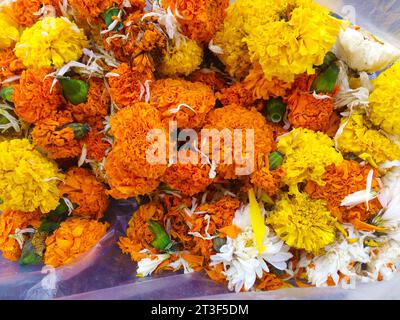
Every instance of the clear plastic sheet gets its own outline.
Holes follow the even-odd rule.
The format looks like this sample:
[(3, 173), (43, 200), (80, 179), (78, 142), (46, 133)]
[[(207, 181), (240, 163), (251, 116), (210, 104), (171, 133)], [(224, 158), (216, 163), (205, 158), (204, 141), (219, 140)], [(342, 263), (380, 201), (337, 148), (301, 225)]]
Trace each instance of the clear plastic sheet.
[[(126, 229), (126, 225), (136, 206), (129, 203), (112, 203), (108, 213), (108, 219), (112, 226), (109, 231), (99, 244), (73, 265), (49, 271), (46, 275), (42, 273), (42, 266), (30, 267), (21, 267), (16, 263), (9, 262), (0, 257), (0, 299), (185, 299), (214, 299), (218, 300), (227, 299), (281, 299), (285, 300), (302, 299), (400, 299), (400, 274), (389, 281), (377, 283), (359, 284), (355, 290), (346, 290), (339, 288), (322, 288), (288, 289), (262, 293), (250, 293), (238, 294), (230, 293), (225, 287), (210, 280), (202, 273), (184, 274), (168, 273), (147, 278), (137, 278), (135, 272), (136, 267), (130, 260), (129, 256), (122, 254), (116, 244), (118, 238)], [(352, 22), (365, 28), (382, 39), (400, 47), (400, 0), (351, 0), (347, 1), (325, 0), (318, 1), (338, 14), (348, 17)]]

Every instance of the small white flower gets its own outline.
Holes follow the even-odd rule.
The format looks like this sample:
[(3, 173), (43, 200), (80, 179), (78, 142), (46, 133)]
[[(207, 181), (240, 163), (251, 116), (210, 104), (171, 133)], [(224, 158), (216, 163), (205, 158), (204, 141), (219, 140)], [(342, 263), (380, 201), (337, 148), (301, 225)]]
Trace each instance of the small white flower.
[(242, 288), (247, 291), (251, 290), (257, 278), (262, 278), (264, 271), (269, 273), (267, 262), (279, 270), (285, 270), (287, 267), (287, 261), (293, 256), (289, 251), (290, 248), (286, 245), (266, 226), (266, 235), (264, 239), (263, 244), (265, 251), (260, 254), (256, 242), (254, 233), (251, 226), (249, 205), (244, 205), (236, 211), (233, 223), (244, 231), (235, 239), (227, 238), (227, 243), (220, 248), (220, 252), (212, 256), (210, 266), (214, 266), (222, 263), (224, 267), (224, 274), (228, 282), (228, 288), (237, 292), (241, 292)]
[[(318, 287), (328, 286), (327, 282), (330, 277), (333, 280), (336, 286), (340, 284), (344, 287), (354, 287), (356, 281), (362, 279), (362, 275), (357, 272), (357, 268), (363, 263), (368, 263), (370, 260), (370, 248), (364, 246), (364, 240), (368, 233), (359, 233), (354, 230), (353, 226), (347, 225), (344, 226), (347, 230), (351, 239), (358, 238), (358, 241), (350, 244), (343, 236), (333, 244), (328, 246), (324, 255), (314, 257), (309, 263), (306, 269), (308, 280), (314, 285)], [(344, 275), (350, 277), (350, 285), (345, 281), (341, 282), (339, 272)]]
[(384, 43), (371, 34), (363, 30), (356, 30), (352, 28), (347, 28), (346, 31), (341, 31), (338, 38), (337, 44), (335, 45), (334, 52), (338, 58), (344, 61), (353, 69), (360, 71), (364, 71), (369, 73), (373, 73), (384, 69), (397, 60), (400, 56), (400, 50), (389, 44)]
[(151, 275), (161, 263), (168, 259), (171, 256), (168, 254), (159, 254), (157, 255), (152, 255), (148, 258), (141, 259), (138, 263), (137, 274), (140, 277), (145, 277)]

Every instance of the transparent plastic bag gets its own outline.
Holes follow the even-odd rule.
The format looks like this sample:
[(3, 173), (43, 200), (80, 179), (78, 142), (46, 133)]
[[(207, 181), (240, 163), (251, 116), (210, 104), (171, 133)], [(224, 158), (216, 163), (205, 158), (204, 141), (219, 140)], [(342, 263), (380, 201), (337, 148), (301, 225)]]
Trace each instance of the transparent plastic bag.
[[(21, 267), (16, 264), (0, 258), (0, 299), (159, 299), (267, 299), (390, 299), (400, 299), (400, 274), (395, 276), (389, 281), (376, 283), (358, 284), (356, 289), (326, 288), (301, 288), (287, 289), (270, 292), (237, 294), (229, 292), (226, 287), (212, 281), (203, 273), (182, 274), (172, 273), (166, 273), (145, 278), (136, 278), (136, 267), (127, 255), (123, 255), (116, 244), (120, 235), (124, 234), (128, 222), (134, 209), (125, 203), (114, 204), (110, 208), (109, 212), (111, 227), (109, 231), (99, 244), (75, 263), (46, 274), (41, 274), (42, 266), (34, 267)], [(383, 40), (400, 47), (400, 0), (352, 0), (346, 1), (319, 0), (317, 1), (340, 15), (349, 18), (352, 22), (365, 28)]]

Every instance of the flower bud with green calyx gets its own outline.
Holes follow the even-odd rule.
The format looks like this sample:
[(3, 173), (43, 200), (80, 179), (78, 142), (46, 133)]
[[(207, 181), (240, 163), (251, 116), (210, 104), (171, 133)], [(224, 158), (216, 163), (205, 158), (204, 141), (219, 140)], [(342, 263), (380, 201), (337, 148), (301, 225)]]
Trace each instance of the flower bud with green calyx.
[(324, 60), (323, 64), (318, 67), (321, 71), (323, 71), (325, 70), (335, 62), (338, 60), (336, 56), (333, 52), (332, 53), (331, 51), (327, 53), (324, 59)]
[(284, 103), (282, 98), (270, 98), (266, 103), (265, 110), (268, 120), (274, 123), (280, 123), (283, 119), (286, 112), (287, 105)]
[(64, 98), (73, 104), (76, 105), (87, 102), (89, 89), (89, 85), (85, 81), (81, 80), (71, 79), (67, 77), (57, 77), (61, 85)]
[(0, 90), (0, 96), (4, 101), (8, 102), (13, 103), (13, 98), (14, 90), (12, 86), (8, 86), (10, 87), (5, 87)]
[(150, 231), (154, 234), (155, 238), (151, 243), (152, 246), (157, 249), (163, 251), (170, 249), (172, 245), (172, 242), (169, 236), (163, 227), (157, 222), (153, 221), (149, 221), (148, 224)]
[(320, 73), (314, 81), (311, 88), (311, 91), (314, 91), (319, 94), (320, 93), (332, 93), (334, 90), (339, 74), (340, 71), (338, 67), (334, 62), (332, 65), (331, 65), (325, 70)]
[(58, 130), (61, 130), (67, 128), (71, 128), (74, 134), (75, 139), (78, 140), (79, 140), (85, 137), (90, 130), (91, 129), (89, 125), (88, 124), (74, 123), (70, 123), (59, 127)]

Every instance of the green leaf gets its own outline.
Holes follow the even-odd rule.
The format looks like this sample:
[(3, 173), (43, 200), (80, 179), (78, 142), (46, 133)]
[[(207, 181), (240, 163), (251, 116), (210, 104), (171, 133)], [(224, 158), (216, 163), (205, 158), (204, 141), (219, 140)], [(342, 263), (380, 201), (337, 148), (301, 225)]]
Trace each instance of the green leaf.
[(155, 237), (151, 244), (155, 248), (163, 251), (167, 249), (171, 246), (172, 242), (169, 236), (166, 232), (164, 228), (157, 222), (153, 221), (149, 221), (148, 223), (150, 231), (152, 232)]
[(284, 155), (277, 151), (273, 152), (269, 155), (269, 164), (270, 170), (275, 170), (279, 168), (282, 165), (284, 157), (282, 156)]
[(331, 51), (327, 53), (324, 59), (324, 61), (322, 65), (318, 67), (322, 70), (325, 70), (331, 65), (338, 60), (336, 56), (333, 52), (332, 53)]
[(25, 242), (25, 243), (23, 247), (21, 256), (19, 262), (19, 264), (23, 266), (30, 265), (36, 265), (41, 263), (42, 261), (42, 257), (35, 252), (35, 249), (32, 244), (31, 239), (30, 239)]
[[(116, 8), (111, 8), (102, 14), (102, 16), (107, 27), (108, 28), (114, 21), (113, 17), (118, 17), (118, 15), (120, 11), (120, 9)], [(123, 27), (122, 23), (120, 21), (113, 30), (113, 31), (117, 31), (122, 29)]]
[(89, 86), (86, 82), (81, 80), (71, 79), (67, 77), (57, 77), (61, 84), (63, 96), (70, 102), (75, 105), (76, 105), (87, 102), (88, 93), (89, 91)]
[(10, 87), (5, 87), (0, 90), (0, 97), (5, 101), (13, 103), (13, 97), (14, 91), (12, 86), (8, 86)]
[[(58, 207), (54, 210), (49, 213), (46, 217), (42, 218), (40, 227), (39, 227), (38, 231), (41, 232), (51, 233), (58, 229), (61, 223), (62, 222), (66, 220), (69, 214), (69, 209), (64, 200), (65, 199), (60, 199), (60, 201)], [(74, 205), (75, 209), (76, 205)]]
[(316, 92), (319, 93), (332, 93), (334, 90), (339, 74), (340, 70), (339, 69), (335, 63), (332, 64), (332, 65), (328, 67), (325, 71), (321, 72), (318, 76), (314, 81), (312, 85), (311, 90)]
[(274, 123), (279, 123), (282, 121), (285, 114), (287, 105), (284, 103), (282, 98), (270, 98), (266, 103), (265, 109), (268, 120)]

